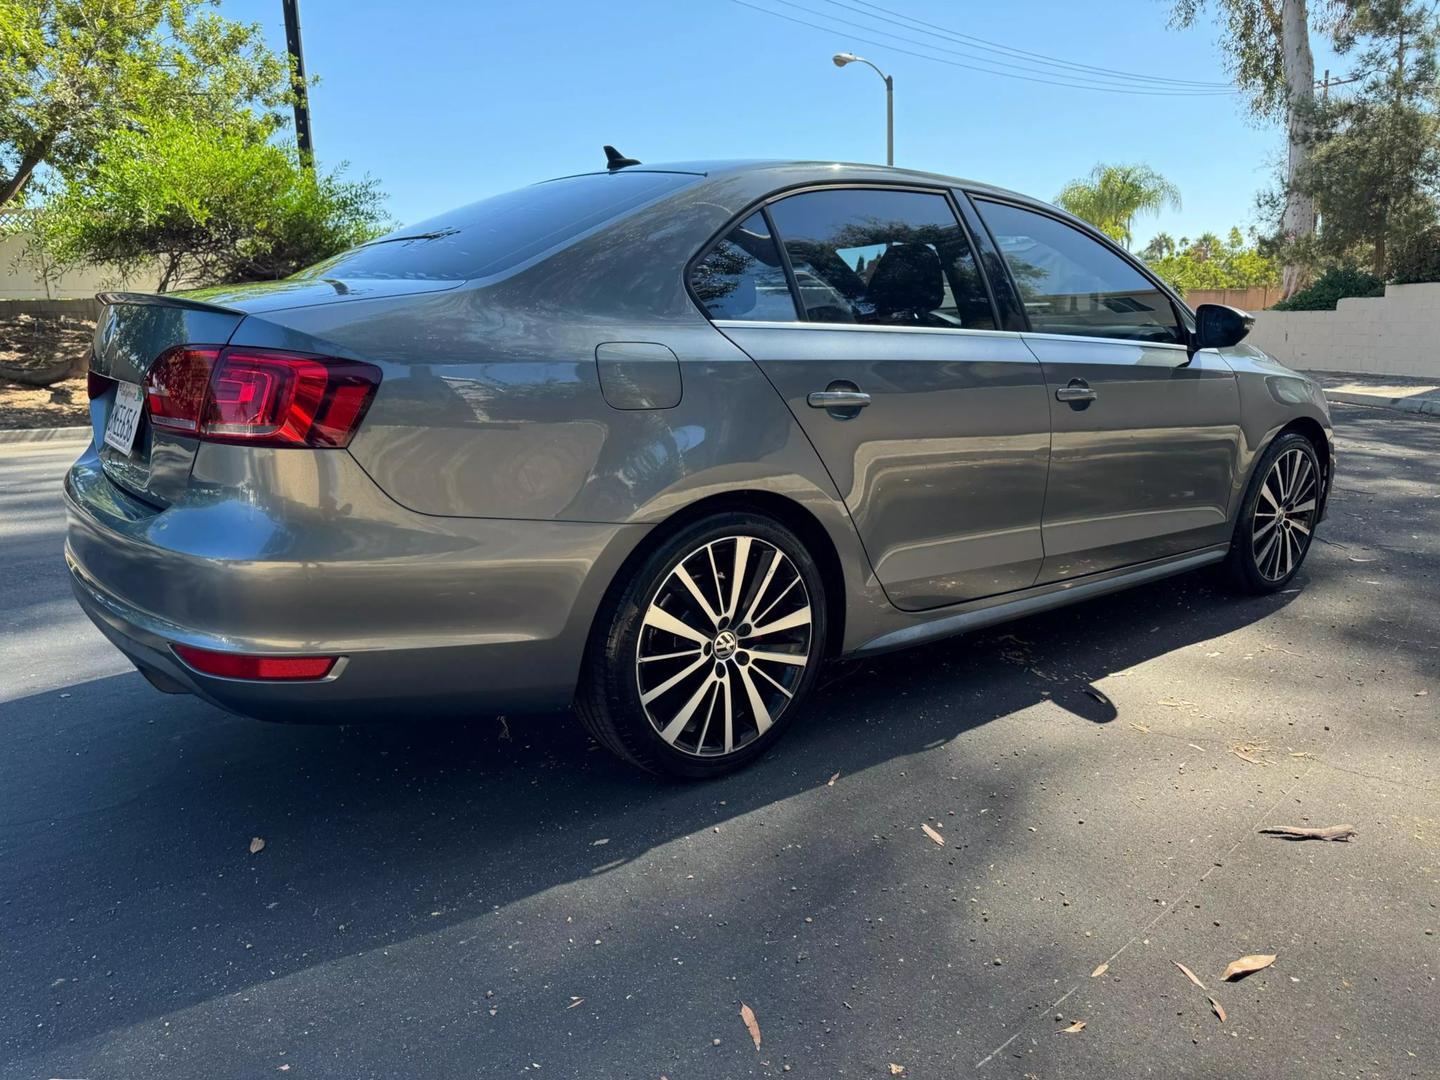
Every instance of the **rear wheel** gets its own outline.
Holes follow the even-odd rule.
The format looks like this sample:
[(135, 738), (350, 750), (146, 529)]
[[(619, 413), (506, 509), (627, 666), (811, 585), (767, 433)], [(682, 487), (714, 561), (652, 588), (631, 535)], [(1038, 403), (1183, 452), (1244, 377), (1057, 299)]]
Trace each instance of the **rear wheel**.
[(599, 615), (576, 702), (582, 721), (599, 742), (626, 760), (652, 772), (689, 777), (713, 776), (735, 769), (763, 753), (787, 729), (814, 680), (826, 634), (825, 594), (817, 567), (801, 541), (781, 523), (750, 513), (726, 512), (690, 525), (666, 540), (633, 571)]
[(1277, 591), (1293, 579), (1307, 554), (1318, 517), (1323, 484), (1321, 466), (1313, 444), (1301, 434), (1291, 432), (1277, 438), (1257, 466), (1238, 521), (1226, 565), (1228, 579), (1240, 591), (1259, 594)]

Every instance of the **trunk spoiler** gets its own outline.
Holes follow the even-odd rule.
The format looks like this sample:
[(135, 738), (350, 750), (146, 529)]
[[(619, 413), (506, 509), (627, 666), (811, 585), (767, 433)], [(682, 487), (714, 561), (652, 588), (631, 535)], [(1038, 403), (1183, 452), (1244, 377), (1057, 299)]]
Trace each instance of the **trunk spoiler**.
[(132, 292), (107, 292), (96, 293), (95, 299), (105, 305), (142, 305), (168, 307), (230, 315), (243, 315), (247, 313), (238, 309), (187, 298), (178, 295)]

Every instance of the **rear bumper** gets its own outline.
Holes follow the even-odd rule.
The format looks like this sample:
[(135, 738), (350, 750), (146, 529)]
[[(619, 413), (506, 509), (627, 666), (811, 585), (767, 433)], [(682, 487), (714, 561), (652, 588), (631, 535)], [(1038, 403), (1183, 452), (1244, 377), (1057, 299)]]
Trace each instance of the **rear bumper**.
[[(241, 465), (241, 485), (192, 483), (192, 495), (162, 510), (130, 497), (106, 478), (93, 451), (80, 458), (65, 480), (68, 521), (66, 556), (78, 602), (103, 633), (161, 689), (189, 691), (229, 711), (266, 719), (320, 721), (551, 711), (569, 706), (595, 609), (619, 565), (647, 530), (647, 526), (426, 517), (400, 508), (377, 490), (349, 456), (343, 452), (239, 451), (225, 446), (230, 465)], [(226, 679), (194, 672), (169, 647), (176, 642), (213, 650), (260, 654), (335, 654), (345, 659), (322, 681), (271, 682)], [(205, 466), (214, 477), (219, 456)]]

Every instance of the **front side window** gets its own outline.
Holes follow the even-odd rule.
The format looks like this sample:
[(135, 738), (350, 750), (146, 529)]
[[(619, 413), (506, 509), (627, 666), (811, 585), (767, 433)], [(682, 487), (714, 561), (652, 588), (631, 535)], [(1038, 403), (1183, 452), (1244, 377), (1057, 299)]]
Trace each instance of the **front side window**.
[(762, 214), (756, 213), (737, 225), (694, 266), (690, 280), (693, 292), (712, 318), (757, 321), (795, 321), (796, 311), (778, 250)]
[(1185, 339), (1169, 297), (1130, 263), (1081, 231), (1054, 218), (1010, 205), (976, 198), (976, 205), (1009, 267), (1034, 332), (1183, 344)]
[(790, 261), (807, 321), (874, 325), (994, 330), (995, 324), (990, 301), (967, 240), (946, 198), (940, 194), (878, 189), (835, 189), (806, 192), (785, 198), (769, 206), (771, 218)]

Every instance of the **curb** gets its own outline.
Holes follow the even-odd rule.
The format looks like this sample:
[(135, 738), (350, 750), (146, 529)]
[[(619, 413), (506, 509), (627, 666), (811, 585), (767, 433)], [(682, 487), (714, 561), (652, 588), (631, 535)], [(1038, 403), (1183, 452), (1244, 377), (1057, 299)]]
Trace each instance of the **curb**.
[(0, 444), (43, 442), (63, 442), (83, 440), (91, 438), (93, 434), (92, 428), (88, 426), (27, 429), (0, 429)]
[(1353, 393), (1339, 393), (1326, 390), (1325, 395), (1328, 402), (1378, 408), (1413, 414), (1440, 416), (1440, 399), (1424, 397), (1403, 397), (1399, 398)]

